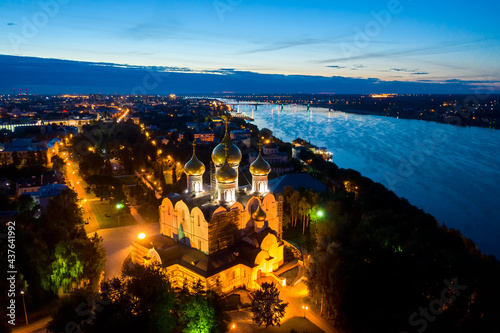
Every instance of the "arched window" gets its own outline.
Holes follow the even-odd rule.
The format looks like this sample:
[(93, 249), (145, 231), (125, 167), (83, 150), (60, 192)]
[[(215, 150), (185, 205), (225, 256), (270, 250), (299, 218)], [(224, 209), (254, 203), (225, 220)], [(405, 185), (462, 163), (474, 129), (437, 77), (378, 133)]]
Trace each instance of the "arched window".
[(232, 273), (232, 279), (235, 279), (236, 275), (234, 270)]
[(182, 208), (181, 218), (183, 222), (185, 219), (185, 212)]
[(200, 216), (198, 214), (197, 219), (197, 223), (199, 227), (201, 224), (200, 220)]

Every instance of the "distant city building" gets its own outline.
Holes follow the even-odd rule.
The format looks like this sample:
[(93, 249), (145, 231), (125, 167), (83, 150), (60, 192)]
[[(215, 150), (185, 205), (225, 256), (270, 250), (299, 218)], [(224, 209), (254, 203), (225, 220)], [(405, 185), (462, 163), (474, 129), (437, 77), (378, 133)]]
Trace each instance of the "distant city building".
[(32, 138), (16, 138), (11, 142), (0, 146), (0, 164), (6, 164), (19, 163), (20, 165), (27, 164), (31, 157), (36, 158), (38, 154), (46, 154), (46, 162), (50, 162), (51, 158), (59, 153), (59, 147), (60, 139), (53, 139), (49, 141), (41, 141), (37, 142)]
[[(265, 145), (264, 145), (262, 150), (265, 160), (271, 164), (272, 171), (278, 174), (281, 174), (287, 172), (293, 171), (293, 166), (289, 162), (289, 158), (288, 153), (284, 152), (279, 152), (279, 148), (277, 144), (271, 142)], [(249, 163), (251, 163), (257, 159), (259, 153), (249, 153)]]
[(200, 144), (210, 143), (214, 142), (215, 138), (215, 133), (211, 132), (196, 132), (192, 135), (194, 135), (194, 139), (196, 143), (202, 143)]
[(194, 122), (187, 122), (186, 124), (187, 128), (194, 130), (197, 129), (198, 125), (198, 123)]
[(322, 156), (326, 161), (332, 161), (332, 153), (328, 151), (329, 150), (325, 147), (319, 147), (315, 146), (304, 140), (299, 138), (295, 139), (297, 140), (292, 141), (292, 145), (294, 146), (292, 149), (292, 156), (295, 158), (300, 159), (300, 154), (302, 150), (303, 149), (307, 149), (313, 152), (314, 154)]
[(68, 186), (61, 184), (51, 184), (40, 187), (37, 192), (33, 192), (27, 193), (32, 197), (36, 204), (40, 205), (42, 209), (46, 209), (49, 203), (52, 198), (59, 195), (60, 193), (68, 188)]
[(212, 122), (217, 123), (221, 125), (223, 125), (224, 121), (224, 119), (219, 117), (213, 117), (212, 120)]
[(250, 138), (251, 136), (251, 131), (248, 129), (244, 129), (242, 130), (236, 130), (231, 132), (231, 139), (235, 139), (239, 140), (241, 139)]
[(62, 183), (63, 181), (63, 174), (59, 171), (54, 170), (46, 173), (40, 176), (33, 176), (30, 178), (23, 178), (16, 180), (15, 186), (16, 188), (16, 195), (19, 196), (24, 194), (28, 194), (39, 191), (40, 188), (46, 185)]

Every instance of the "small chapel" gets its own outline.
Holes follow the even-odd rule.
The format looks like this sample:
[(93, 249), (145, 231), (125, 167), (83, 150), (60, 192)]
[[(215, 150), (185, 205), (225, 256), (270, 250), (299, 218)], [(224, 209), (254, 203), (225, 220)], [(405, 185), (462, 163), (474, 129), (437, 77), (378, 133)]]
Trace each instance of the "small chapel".
[(242, 287), (249, 289), (258, 289), (257, 279), (266, 276), (281, 279), (271, 274), (283, 264), (282, 220), (283, 204), (281, 196), (277, 199), (268, 189), (268, 175), (271, 170), (270, 164), (263, 158), (261, 148), (257, 158), (251, 163), (249, 170), (252, 176), (251, 184), (246, 186), (238, 186), (239, 168), (242, 157), (241, 150), (231, 141), (227, 123), (224, 137), (212, 152), (211, 185), (203, 184), (203, 176), (207, 168), (196, 156), (196, 149), (194, 143), (192, 157), (183, 167), (187, 178), (186, 190), (182, 193), (170, 193), (163, 200), (159, 210), (160, 235), (136, 240), (131, 247), (132, 262), (145, 265), (156, 263), (166, 268), (175, 287), (181, 287), (184, 281), (193, 282), (200, 280), (206, 289), (213, 289), (225, 292)]

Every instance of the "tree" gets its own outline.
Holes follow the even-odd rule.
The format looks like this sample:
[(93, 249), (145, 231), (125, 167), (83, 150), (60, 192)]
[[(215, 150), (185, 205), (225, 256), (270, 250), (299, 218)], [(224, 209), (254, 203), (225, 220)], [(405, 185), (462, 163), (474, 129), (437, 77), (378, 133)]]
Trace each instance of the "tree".
[(292, 226), (295, 227), (297, 222), (298, 209), (299, 203), (301, 199), (301, 195), (299, 191), (294, 191), (288, 198), (288, 202), (291, 210)]
[(309, 215), (309, 211), (311, 207), (311, 205), (308, 200), (306, 196), (303, 196), (299, 203), (299, 212), (302, 216), (302, 231), (303, 235), (305, 232), (305, 228), (307, 222), (308, 224)]
[(62, 158), (57, 155), (56, 155), (51, 158), (51, 163), (53, 164), (53, 168), (59, 170), (59, 171), (63, 171), (63, 168), (65, 164), (65, 162)]
[(55, 253), (55, 259), (52, 263), (50, 277), (44, 281), (46, 290), (50, 288), (55, 293), (62, 291), (63, 292), (67, 292), (75, 288), (80, 283), (83, 273), (84, 266), (74, 248), (74, 244), (69, 242), (64, 243), (60, 243), (56, 246)]
[(227, 323), (229, 319), (223, 308), (219, 295), (215, 292), (210, 290), (205, 292), (203, 285), (199, 279), (197, 282), (190, 285), (185, 280), (181, 290), (178, 294), (177, 301), (179, 308), (179, 326), (183, 328), (183, 333), (221, 333), (227, 331)]
[(286, 307), (288, 306), (288, 303), (284, 303), (283, 300), (279, 299), (279, 291), (275, 284), (265, 282), (261, 285), (261, 289), (257, 290), (252, 301), (252, 311), (254, 316), (253, 319), (259, 326), (265, 324), (266, 328), (270, 326), (280, 325), (281, 318), (284, 316)]

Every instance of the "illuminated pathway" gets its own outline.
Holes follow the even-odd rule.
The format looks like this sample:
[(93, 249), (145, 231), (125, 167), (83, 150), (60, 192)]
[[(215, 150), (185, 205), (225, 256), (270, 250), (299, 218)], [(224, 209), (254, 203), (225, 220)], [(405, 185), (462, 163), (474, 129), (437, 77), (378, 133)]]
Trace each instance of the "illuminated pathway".
[(89, 224), (85, 226), (85, 230), (87, 234), (92, 233), (100, 229), (96, 216), (90, 204), (90, 201), (99, 200), (92, 194), (87, 194), (83, 188), (84, 182), (78, 175), (79, 170), (77, 164), (70, 160), (66, 161), (66, 172), (67, 182), (73, 189), (77, 194), (81, 204), (84, 212), (83, 217), (85, 221), (89, 217)]
[(138, 234), (143, 233), (149, 236), (159, 234), (159, 223), (145, 223), (147, 224), (134, 225), (115, 228), (102, 229), (97, 231), (98, 235), (103, 238), (103, 243), (107, 253), (107, 259), (105, 269), (104, 278), (107, 279), (114, 277), (119, 277), (121, 274), (121, 268), (125, 260), (130, 253), (130, 246), (137, 238)]

